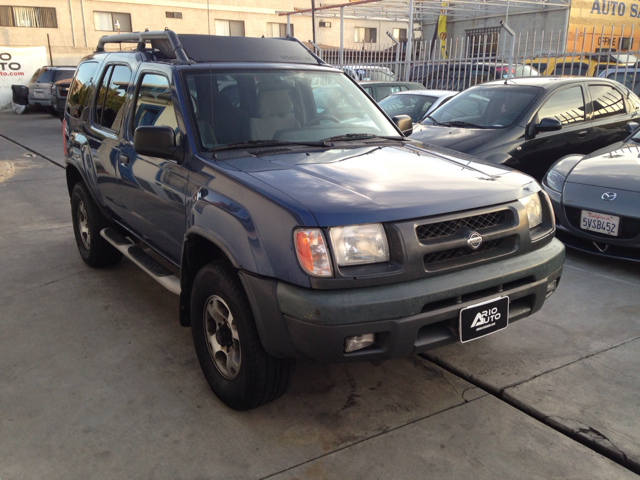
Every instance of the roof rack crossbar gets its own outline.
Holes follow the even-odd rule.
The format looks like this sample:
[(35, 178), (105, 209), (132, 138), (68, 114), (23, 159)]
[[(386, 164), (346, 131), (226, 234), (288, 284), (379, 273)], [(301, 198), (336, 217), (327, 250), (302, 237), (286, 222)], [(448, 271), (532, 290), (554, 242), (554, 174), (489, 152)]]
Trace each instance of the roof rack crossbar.
[(176, 61), (181, 64), (191, 64), (196, 63), (189, 59), (176, 33), (170, 30), (154, 31), (136, 32), (104, 36), (100, 38), (95, 52), (105, 52), (104, 47), (106, 44), (119, 43), (144, 43), (153, 40), (168, 40), (175, 54)]

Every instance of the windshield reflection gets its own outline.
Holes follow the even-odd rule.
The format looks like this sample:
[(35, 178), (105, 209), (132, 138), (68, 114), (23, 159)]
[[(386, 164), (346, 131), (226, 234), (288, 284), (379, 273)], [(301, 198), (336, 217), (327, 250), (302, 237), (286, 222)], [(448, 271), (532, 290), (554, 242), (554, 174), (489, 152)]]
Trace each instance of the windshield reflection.
[(309, 71), (274, 70), (212, 71), (206, 70), (186, 73), (185, 78), (189, 93), (192, 113), (195, 118), (201, 147), (207, 150), (230, 148), (237, 146), (252, 146), (297, 143), (307, 144), (337, 137), (354, 138), (356, 134), (366, 136), (399, 137), (397, 130), (369, 98), (340, 71)]

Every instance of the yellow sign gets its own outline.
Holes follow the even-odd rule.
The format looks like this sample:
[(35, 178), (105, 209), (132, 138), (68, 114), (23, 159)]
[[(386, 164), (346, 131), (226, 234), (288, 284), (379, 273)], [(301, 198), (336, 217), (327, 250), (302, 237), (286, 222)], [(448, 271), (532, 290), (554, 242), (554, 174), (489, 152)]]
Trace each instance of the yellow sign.
[(438, 40), (440, 41), (441, 53), (442, 58), (444, 59), (448, 58), (446, 48), (447, 39), (446, 28), (446, 7), (448, 3), (444, 2), (440, 4), (443, 8), (438, 18), (437, 30)]
[[(615, 51), (637, 49), (638, 41), (631, 41), (632, 25), (640, 20), (640, 4), (635, 0), (618, 1), (612, 0), (572, 0), (570, 10), (569, 27), (567, 33), (567, 51), (594, 51), (608, 49)], [(640, 39), (640, 25), (633, 28), (633, 35), (634, 39)]]

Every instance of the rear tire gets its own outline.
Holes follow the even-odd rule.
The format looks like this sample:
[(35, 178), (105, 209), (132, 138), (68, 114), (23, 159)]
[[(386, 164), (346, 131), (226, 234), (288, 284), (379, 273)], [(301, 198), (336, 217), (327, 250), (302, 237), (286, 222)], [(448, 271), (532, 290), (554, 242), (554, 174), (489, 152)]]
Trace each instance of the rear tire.
[(295, 365), (295, 360), (274, 358), (267, 353), (261, 343), (247, 296), (235, 271), (225, 262), (217, 261), (204, 266), (195, 277), (191, 299), (191, 327), (196, 353), (204, 375), (212, 390), (221, 401), (234, 410), (249, 410), (277, 399), (287, 391)]
[(79, 253), (86, 264), (94, 268), (101, 268), (117, 264), (122, 259), (122, 253), (109, 244), (100, 234), (101, 230), (109, 226), (109, 222), (99, 210), (83, 182), (77, 182), (73, 188), (71, 198), (72, 222)]

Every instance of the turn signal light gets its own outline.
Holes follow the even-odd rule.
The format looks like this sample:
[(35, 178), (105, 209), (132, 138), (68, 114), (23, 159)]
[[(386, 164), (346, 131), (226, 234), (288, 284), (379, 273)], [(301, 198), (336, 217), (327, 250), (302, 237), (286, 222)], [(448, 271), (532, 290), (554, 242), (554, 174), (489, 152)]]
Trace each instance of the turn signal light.
[(323, 234), (320, 229), (315, 228), (313, 229), (298, 229), (294, 231), (294, 243), (299, 264), (306, 273), (312, 276), (323, 277), (332, 277), (332, 268)]

